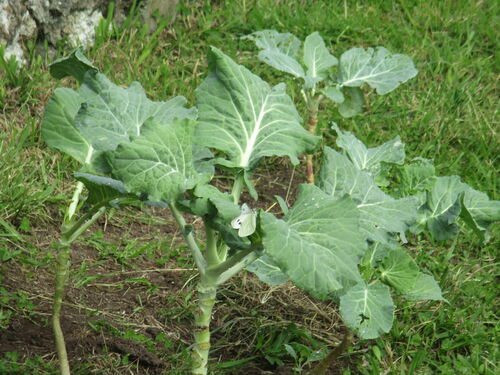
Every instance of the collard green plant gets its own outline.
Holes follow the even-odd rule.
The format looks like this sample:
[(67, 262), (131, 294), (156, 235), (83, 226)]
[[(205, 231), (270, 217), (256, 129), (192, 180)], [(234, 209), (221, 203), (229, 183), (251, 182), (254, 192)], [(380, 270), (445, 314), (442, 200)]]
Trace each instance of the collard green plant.
[[(292, 208), (279, 199), (284, 214), (281, 218), (255, 207), (259, 204), (240, 201), (243, 188), (258, 199), (252, 180), (252, 174), (262, 158), (286, 156), (296, 165), (302, 153), (316, 151), (321, 138), (306, 131), (291, 99), (286, 93), (284, 84), (271, 86), (216, 48), (212, 48), (209, 55), (210, 73), (197, 90), (196, 109), (187, 109), (181, 97), (165, 102), (153, 102), (146, 98), (138, 82), (123, 90), (93, 68), (85, 71), (78, 91), (58, 89), (47, 107), (43, 133), (48, 144), (84, 162), (86, 168), (74, 175), (90, 190), (87, 201), (91, 206), (105, 207), (120, 199), (134, 197), (169, 209), (180, 228), (198, 269), (198, 303), (194, 310), (193, 374), (207, 374), (210, 343), (210, 322), (218, 288), (245, 268), (273, 286), (288, 280), (317, 298), (337, 300), (344, 323), (362, 339), (373, 339), (390, 330), (394, 319), (394, 294), (409, 300), (445, 300), (434, 277), (420, 269), (407, 248), (401, 245), (406, 241), (405, 233), (427, 229), (439, 239), (456, 235), (455, 226), (463, 221), (483, 236), (490, 222), (500, 219), (499, 202), (493, 202), (453, 177), (436, 177), (431, 163), (419, 159), (405, 166), (404, 145), (398, 137), (375, 148), (369, 148), (351, 134), (336, 127), (338, 151), (328, 147), (323, 148), (321, 168), (315, 185), (303, 183)], [(302, 77), (312, 90), (327, 77), (326, 71), (336, 63), (316, 33), (306, 41), (305, 69), (294, 63), (300, 47), (295, 38), (279, 36), (273, 39), (255, 38), (261, 46), (268, 46), (264, 55), (273, 64)], [(394, 87), (395, 81), (388, 76), (378, 83), (359, 74), (341, 76), (354, 87), (359, 87), (362, 77), (383, 93)], [(234, 178), (230, 191), (220, 191), (213, 185), (214, 167), (221, 167)], [(80, 78), (82, 61), (91, 66), (81, 57), (62, 60), (68, 73)], [(204, 225), (204, 235), (197, 234), (185, 218), (187, 213), (201, 217)], [(379, 186), (386, 185), (389, 167), (398, 170), (397, 188), (392, 192)]]
[[(55, 274), (55, 290), (52, 323), (62, 375), (70, 375), (70, 369), (60, 320), (64, 289), (70, 267), (71, 247), (73, 243), (83, 233), (110, 207), (118, 208), (124, 199), (138, 199), (133, 194), (129, 194), (120, 181), (95, 175), (96, 171), (106, 171), (108, 167), (103, 151), (115, 149), (118, 143), (138, 133), (138, 128), (148, 118), (157, 116), (162, 119), (174, 115), (181, 117), (194, 117), (194, 112), (184, 107), (185, 99), (179, 96), (168, 102), (154, 103), (149, 101), (139, 85), (135, 83), (128, 89), (123, 89), (113, 84), (90, 63), (78, 49), (69, 56), (58, 60), (51, 64), (50, 71), (55, 78), (73, 77), (81, 84), (78, 90), (63, 88), (56, 89), (46, 108), (42, 124), (42, 136), (48, 145), (69, 155), (81, 164), (82, 170), (74, 174), (77, 181), (74, 193), (66, 211), (61, 228), (61, 236), (57, 249), (57, 264)], [(81, 202), (81, 196), (85, 185), (88, 192), (85, 202)]]
[[(335, 103), (340, 114), (344, 117), (353, 117), (362, 111), (364, 100), (362, 86), (367, 85), (374, 89), (379, 95), (387, 94), (403, 83), (414, 77), (418, 73), (412, 61), (408, 56), (392, 53), (383, 47), (371, 48), (353, 48), (343, 53), (338, 59), (330, 53), (319, 33), (315, 32), (306, 37), (303, 43), (296, 37), (290, 33), (280, 33), (274, 30), (264, 30), (253, 33), (243, 38), (253, 40), (260, 50), (258, 58), (269, 65), (283, 72), (291, 74), (302, 82), (301, 92), (308, 110), (307, 117), (307, 128), (313, 134), (318, 134), (317, 115), (320, 105), (326, 98)], [(309, 183), (314, 183), (314, 174), (313, 155), (307, 155), (307, 175)]]

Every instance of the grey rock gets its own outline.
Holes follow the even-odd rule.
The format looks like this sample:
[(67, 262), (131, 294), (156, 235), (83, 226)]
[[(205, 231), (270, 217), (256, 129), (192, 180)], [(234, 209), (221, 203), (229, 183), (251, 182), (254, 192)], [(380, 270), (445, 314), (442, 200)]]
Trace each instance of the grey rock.
[[(93, 43), (95, 35), (95, 28), (103, 17), (103, 13), (107, 11), (110, 0), (0, 0), (0, 45), (4, 46), (4, 58), (15, 56), (20, 64), (26, 63), (26, 43), (29, 39), (34, 41), (44, 39), (48, 41), (50, 45), (54, 47), (63, 40), (71, 47), (81, 46), (88, 47)], [(178, 0), (146, 0), (141, 12), (144, 22), (148, 24), (151, 30), (156, 29), (157, 15), (170, 21), (175, 17)], [(124, 20), (124, 10), (132, 2), (125, 0), (117, 0), (115, 10), (115, 20)]]

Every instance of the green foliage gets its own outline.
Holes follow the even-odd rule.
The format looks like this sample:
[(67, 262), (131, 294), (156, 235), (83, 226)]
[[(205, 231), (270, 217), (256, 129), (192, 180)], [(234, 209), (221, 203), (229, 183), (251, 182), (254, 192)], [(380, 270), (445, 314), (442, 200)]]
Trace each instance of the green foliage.
[[(362, 93), (358, 88), (365, 84), (369, 85), (380, 95), (387, 94), (403, 83), (414, 77), (417, 73), (413, 63), (408, 56), (392, 53), (383, 47), (365, 49), (361, 48), (353, 48), (342, 54), (339, 60), (329, 52), (324, 41), (318, 32), (314, 32), (305, 38), (302, 58), (300, 58), (301, 41), (289, 33), (282, 33), (272, 30), (265, 30), (252, 33), (244, 38), (255, 41), (260, 51), (258, 56), (260, 60), (277, 69), (303, 79), (303, 91), (307, 101), (310, 102), (317, 92), (321, 92), (329, 99), (338, 104), (339, 113), (345, 117), (351, 117), (361, 112), (364, 100)], [(338, 67), (336, 72), (331, 68)]]
[[(335, 127), (340, 153), (328, 147), (323, 148), (323, 161), (317, 186), (303, 185), (297, 199), (282, 220), (260, 210), (256, 225), (238, 237), (249, 237), (247, 242), (235, 237), (235, 212), (243, 186), (252, 188), (251, 173), (264, 156), (287, 156), (296, 164), (301, 153), (314, 150), (319, 140), (300, 127), (300, 118), (282, 83), (273, 87), (213, 47), (209, 58), (211, 72), (197, 91), (197, 110), (186, 109), (182, 98), (164, 102), (150, 102), (137, 82), (125, 90), (110, 82), (103, 74), (90, 70), (84, 76), (77, 100), (69, 103), (69, 115), (56, 115), (72, 133), (66, 139), (76, 136), (87, 141), (87, 153), (57, 145), (49, 131), (48, 142), (71, 155), (85, 155), (85, 162), (94, 165), (94, 172), (105, 176), (87, 174), (84, 179), (90, 188), (114, 199), (128, 194), (168, 204), (190, 248), (200, 272), (200, 312), (196, 316), (196, 324), (203, 329), (208, 327), (217, 286), (246, 267), (274, 285), (289, 279), (299, 287), (320, 298), (332, 298), (340, 302), (340, 310), (346, 324), (362, 338), (371, 339), (389, 331), (393, 323), (395, 305), (391, 295), (400, 295), (410, 300), (432, 299), (444, 300), (439, 287), (431, 275), (421, 272), (413, 258), (397, 243), (406, 241), (405, 232), (426, 229), (438, 240), (454, 237), (458, 232), (460, 216), (482, 237), (491, 222), (498, 221), (498, 204), (462, 183), (458, 177), (433, 177), (433, 168), (424, 162), (404, 167), (404, 146), (398, 137), (375, 148), (368, 148), (351, 134)], [(330, 54), (318, 33), (311, 34), (304, 43), (304, 69), (296, 60), (301, 45), (293, 35), (267, 31), (250, 35), (262, 49), (261, 60), (304, 79), (304, 88), (314, 93), (320, 81), (337, 86), (325, 86), (327, 96), (353, 110), (352, 97), (361, 93), (359, 86), (366, 83), (383, 95), (417, 74), (413, 64), (406, 56), (390, 54), (386, 49), (352, 49), (340, 57), (336, 81), (332, 81), (331, 68), (337, 65), (337, 59)], [(221, 165), (236, 177), (231, 197), (208, 184), (213, 176), (209, 164)], [(193, 236), (193, 227), (185, 222), (181, 210), (203, 217), (206, 233), (206, 247), (200, 250)], [(207, 338), (204, 333), (196, 333), (194, 373), (206, 373)], [(206, 154), (203, 170), (195, 162), (200, 151), (212, 148), (220, 152), (215, 159)], [(82, 68), (81, 59), (66, 59), (64, 63), (76, 64), (75, 72)], [(392, 168), (401, 171), (396, 183), (388, 178)], [(64, 104), (56, 104), (53, 112), (64, 113)], [(294, 348), (288, 346), (287, 353), (298, 358)], [(93, 149), (102, 153), (94, 159)], [(47, 127), (58, 120), (48, 120)]]
[(285, 91), (285, 85), (281, 84), (271, 87), (261, 79), (242, 66), (237, 64), (219, 50), (213, 48), (210, 55), (211, 73), (197, 90), (197, 96), (199, 115), (199, 126), (197, 132), (198, 141), (202, 146), (215, 148), (225, 153), (229, 160), (217, 160), (226, 167), (252, 169), (261, 158), (267, 156), (288, 156), (294, 164), (298, 163), (297, 156), (307, 150), (313, 150), (320, 139), (309, 134), (300, 126), (300, 118), (292, 101)]

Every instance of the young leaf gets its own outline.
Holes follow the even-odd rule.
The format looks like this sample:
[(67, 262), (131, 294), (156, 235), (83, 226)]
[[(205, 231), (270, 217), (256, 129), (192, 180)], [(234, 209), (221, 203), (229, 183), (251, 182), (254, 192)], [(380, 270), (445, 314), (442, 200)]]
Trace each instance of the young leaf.
[(192, 139), (196, 123), (188, 119), (181, 120), (175, 119), (161, 123), (153, 119), (148, 119), (142, 127), (140, 136), (132, 136), (131, 141), (120, 144), (115, 152), (111, 153), (112, 175), (124, 182), (125, 188), (130, 192), (137, 194), (147, 194), (150, 200), (170, 203), (178, 199), (180, 194), (186, 190), (194, 187), (202, 177), (194, 169), (192, 150)]
[(404, 298), (410, 301), (431, 300), (441, 300), (446, 301), (442, 295), (441, 289), (433, 277), (434, 276), (429, 275), (419, 272), (418, 276), (414, 285), (414, 286), (403, 295)]
[(395, 288), (401, 294), (409, 292), (414, 286), (420, 273), (418, 266), (413, 259), (400, 248), (398, 248), (390, 251), (388, 255), (383, 259), (380, 268), (382, 281), (383, 281)]
[(318, 32), (315, 32), (306, 37), (304, 44), (303, 60), (307, 68), (308, 68), (306, 74), (307, 76), (317, 80), (321, 80), (327, 78), (330, 68), (338, 64), (338, 60), (332, 55), (330, 53), (326, 47), (324, 41)]
[(402, 168), (399, 168), (400, 180), (400, 184), (399, 188), (402, 195), (405, 196), (412, 195), (432, 189), (436, 179), (434, 166), (429, 160), (421, 158), (415, 158), (411, 164), (404, 165)]
[(323, 92), (324, 95), (331, 100), (337, 103), (343, 103), (345, 99), (344, 95), (342, 91), (342, 90), (337, 87), (327, 87)]
[(399, 243), (390, 244), (379, 242), (372, 242), (369, 246), (367, 251), (364, 256), (362, 264), (366, 264), (372, 268), (375, 268), (387, 255), (392, 249), (399, 246)]
[(199, 125), (196, 138), (201, 145), (214, 148), (224, 152), (229, 160), (226, 166), (250, 169), (264, 156), (289, 156), (293, 164), (298, 164), (297, 156), (303, 152), (313, 150), (320, 139), (308, 133), (300, 124), (301, 120), (290, 97), (286, 94), (284, 83), (271, 88), (268, 84), (242, 66), (237, 64), (216, 48), (212, 48), (210, 57), (212, 72), (196, 91), (199, 111)]
[(128, 193), (122, 182), (108, 177), (103, 177), (81, 172), (77, 172), (73, 174), (76, 179), (83, 182), (89, 193), (86, 203), (93, 205), (105, 202), (109, 202), (115, 199), (123, 197), (136, 197), (136, 196)]
[(289, 73), (297, 77), (304, 77), (305, 75), (303, 68), (298, 61), (301, 44), (300, 40), (290, 33), (280, 33), (274, 30), (262, 30), (243, 37), (243, 39), (249, 39), (255, 42), (257, 47), (261, 49), (258, 55), (260, 60), (277, 69), (284, 72)]
[(155, 118), (158, 122), (163, 123), (175, 118), (195, 118), (194, 110), (185, 108), (186, 101), (185, 97), (176, 97), (166, 102), (152, 102), (146, 96), (139, 82), (134, 82), (126, 89), (119, 87), (102, 74), (87, 74), (79, 92), (86, 98), (74, 120), (76, 125), (86, 139), (90, 140), (95, 149), (102, 150), (114, 150), (119, 143), (128, 141), (131, 135), (140, 135), (141, 126), (150, 117)]
[(206, 184), (197, 185), (193, 193), (196, 197), (208, 199), (215, 207), (220, 215), (217, 215), (227, 222), (231, 221), (232, 219), (240, 214), (240, 210), (239, 206), (233, 203), (232, 196), (226, 193), (219, 191), (215, 186)]
[(464, 220), (476, 233), (482, 240), (485, 240), (487, 230), (492, 223), (500, 220), (500, 201), (496, 201), (490, 200), (486, 194), (475, 190), (467, 186), (464, 193), (462, 203), (463, 209), (461, 215)]
[(338, 199), (347, 194), (356, 201), (361, 214), (360, 220), (362, 228), (371, 240), (381, 242), (388, 242), (393, 233), (405, 232), (415, 221), (417, 208), (415, 199), (411, 197), (396, 200), (386, 194), (376, 185), (373, 177), (367, 172), (360, 170), (345, 156), (328, 147), (324, 148), (323, 160), (317, 184), (322, 190), (333, 198)]
[(77, 49), (69, 55), (58, 59), (53, 62), (49, 67), (50, 74), (57, 79), (61, 79), (66, 77), (71, 76), (77, 79), (80, 83), (83, 81), (85, 74), (89, 71), (98, 72), (98, 69), (85, 57), (80, 49)]
[(385, 284), (377, 283), (366, 285), (363, 281), (350, 289), (340, 299), (340, 312), (346, 324), (351, 328), (356, 330), (359, 337), (363, 339), (373, 339), (378, 337), (382, 334), (388, 332), (392, 326), (394, 315), (394, 306), (389, 289)]
[(255, 274), (261, 281), (269, 285), (274, 286), (282, 284), (289, 280), (288, 276), (282, 272), (279, 266), (268, 256), (264, 254), (259, 258), (246, 267), (246, 270), (251, 272)]
[(342, 86), (353, 87), (360, 87), (363, 83), (367, 83), (381, 95), (385, 94), (393, 90), (402, 83), (414, 77), (418, 72), (415, 68), (411, 59), (407, 56), (400, 54), (393, 54), (383, 47), (377, 47), (375, 50), (372, 48), (365, 49), (361, 48), (354, 48), (346, 52), (340, 57), (339, 70), (339, 82)]
[(438, 240), (445, 240), (453, 238), (457, 235), (459, 227), (456, 223), (461, 211), (460, 195), (463, 191), (466, 185), (461, 182), (458, 176), (437, 177), (434, 185), (427, 195), (427, 201), (425, 205), (419, 209), (419, 222), (421, 225), (425, 223), (433, 237)]
[(281, 196), (277, 195), (274, 196), (274, 197), (278, 203), (284, 215), (285, 215), (289, 212), (289, 208), (286, 202)]
[(403, 165), (405, 157), (404, 145), (399, 136), (375, 148), (368, 148), (350, 132), (341, 131), (335, 123), (332, 127), (337, 133), (337, 137), (336, 144), (346, 152), (353, 163), (358, 169), (367, 171), (375, 176), (380, 172), (382, 162)]
[(364, 102), (364, 98), (363, 93), (361, 89), (356, 87), (342, 87), (342, 93), (344, 100), (338, 104), (338, 109), (340, 114), (344, 117), (349, 118), (354, 116), (361, 112), (363, 107)]
[(74, 125), (74, 119), (81, 105), (83, 98), (76, 92), (67, 88), (57, 88), (46, 107), (41, 129), (42, 137), (49, 147), (57, 149), (71, 156), (82, 164), (89, 163), (93, 155), (94, 151), (89, 140), (88, 141)]
[(315, 186), (306, 184), (300, 186), (298, 199), (283, 220), (279, 220), (269, 213), (260, 214), (263, 234), (264, 253), (268, 255), (297, 286), (320, 298), (330, 298), (334, 292), (362, 281), (357, 266), (366, 248), (365, 238), (359, 230), (359, 213), (354, 202), (347, 198), (337, 200), (329, 197)]

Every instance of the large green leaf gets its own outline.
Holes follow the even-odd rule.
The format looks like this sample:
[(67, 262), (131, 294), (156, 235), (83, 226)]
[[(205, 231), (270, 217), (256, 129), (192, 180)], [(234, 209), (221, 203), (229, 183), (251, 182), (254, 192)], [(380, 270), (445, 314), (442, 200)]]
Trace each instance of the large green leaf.
[(413, 287), (404, 294), (403, 297), (408, 300), (412, 301), (429, 300), (440, 300), (447, 301), (442, 295), (441, 289), (433, 277), (433, 276), (420, 272)]
[(304, 43), (303, 60), (307, 68), (306, 75), (317, 81), (327, 78), (329, 73), (330, 68), (338, 64), (338, 60), (332, 55), (330, 53), (326, 47), (324, 41), (318, 32), (315, 32), (306, 37)]
[(70, 75), (81, 81), (82, 85), (77, 91), (65, 88), (56, 89), (54, 94), (47, 106), (42, 124), (42, 136), (49, 146), (60, 150), (68, 154), (83, 164), (87, 164), (91, 162), (95, 169), (102, 171), (104, 159), (100, 150), (113, 150), (120, 142), (128, 140), (130, 135), (138, 134), (140, 127), (147, 118), (154, 117), (159, 121), (167, 121), (172, 118), (191, 118), (195, 116), (194, 109), (189, 110), (184, 107), (186, 100), (182, 97), (177, 97), (165, 102), (151, 102), (145, 95), (139, 84), (135, 82), (127, 89), (122, 88), (114, 84), (96, 70), (78, 49), (70, 55), (58, 60), (51, 65), (51, 71), (58, 79)]
[(400, 248), (397, 248), (390, 251), (388, 255), (383, 259), (380, 268), (382, 280), (396, 289), (400, 293), (407, 293), (414, 287), (420, 272), (418, 267), (414, 260)]
[(357, 266), (366, 249), (365, 237), (359, 230), (359, 213), (354, 202), (348, 198), (338, 199), (331, 198), (313, 185), (301, 185), (297, 201), (284, 218), (280, 220), (267, 213), (261, 213), (261, 227), (263, 231), (264, 251), (297, 286), (320, 298), (330, 297), (334, 292), (353, 285), (361, 281), (361, 277)]
[(362, 228), (371, 240), (381, 242), (387, 242), (391, 233), (405, 232), (416, 220), (416, 201), (411, 197), (396, 200), (383, 192), (375, 183), (374, 178), (370, 173), (359, 170), (347, 157), (328, 147), (324, 148), (323, 160), (317, 184), (325, 193), (338, 200), (347, 194), (358, 203), (357, 206), (361, 213), (361, 222)]
[(271, 88), (268, 84), (242, 66), (237, 64), (216, 48), (212, 48), (210, 56), (211, 73), (196, 91), (199, 113), (199, 125), (196, 138), (201, 145), (223, 151), (229, 159), (225, 166), (251, 169), (263, 156), (288, 156), (294, 164), (298, 163), (297, 156), (303, 152), (313, 150), (316, 146), (319, 139), (306, 131), (301, 125), (301, 120), (290, 97), (286, 94), (284, 83)]
[(79, 109), (83, 98), (76, 92), (67, 88), (57, 88), (46, 107), (41, 130), (43, 139), (49, 147), (55, 148), (73, 157), (82, 164), (89, 163), (94, 152), (90, 142), (86, 139), (74, 125), (74, 119)]
[(361, 48), (354, 48), (342, 54), (339, 65), (339, 81), (342, 86), (354, 87), (358, 87), (365, 83), (369, 84), (373, 88), (381, 95), (389, 92), (395, 89), (400, 84), (414, 77), (418, 72), (415, 68), (411, 59), (407, 56), (400, 54), (393, 54), (383, 47), (377, 47), (375, 50), (372, 48), (365, 49)]
[(178, 199), (181, 193), (188, 189), (193, 188), (202, 176), (196, 172), (194, 167), (192, 146), (194, 129), (197, 123), (192, 120), (186, 119), (182, 120), (176, 119), (166, 121), (161, 123), (154, 119), (148, 119), (143, 125), (140, 136), (131, 136), (131, 142), (121, 143), (111, 155), (112, 172), (114, 177), (124, 182), (125, 187), (129, 192), (137, 194), (146, 194), (150, 200), (170, 203)]
[(274, 30), (262, 30), (243, 37), (243, 39), (249, 39), (255, 42), (257, 47), (261, 49), (258, 55), (260, 60), (277, 69), (284, 72), (289, 73), (297, 77), (304, 77), (305, 73), (302, 67), (298, 61), (301, 44), (300, 40), (290, 33), (280, 33)]
[(352, 134), (353, 133), (341, 131), (335, 123), (332, 127), (337, 133), (337, 137), (336, 144), (346, 152), (353, 163), (359, 170), (371, 171), (372, 175), (376, 175), (380, 172), (382, 162), (386, 163), (403, 164), (405, 157), (404, 145), (399, 136), (377, 147), (372, 148), (368, 148), (358, 139)]
[(57, 79), (61, 79), (66, 77), (71, 76), (75, 78), (80, 82), (82, 82), (85, 76), (88, 71), (92, 71), (96, 72), (99, 70), (85, 57), (80, 49), (77, 49), (69, 55), (58, 59), (53, 62), (49, 67), (50, 74)]
[(340, 312), (347, 326), (357, 331), (358, 336), (364, 339), (373, 339), (379, 337), (381, 334), (386, 333), (391, 329), (394, 316), (394, 306), (388, 286), (379, 283), (374, 283), (367, 286), (363, 281), (350, 289), (340, 299)]
[(195, 118), (194, 110), (185, 108), (186, 99), (182, 97), (177, 97), (165, 102), (153, 102), (147, 98), (142, 87), (138, 82), (134, 82), (127, 88), (120, 87), (111, 82), (105, 75), (98, 73), (87, 73), (79, 92), (85, 99), (75, 119), (75, 124), (86, 139), (90, 140), (95, 149), (102, 150), (114, 150), (120, 142), (129, 141), (131, 135), (139, 135), (141, 127), (146, 120), (151, 117), (162, 123), (174, 118)]

